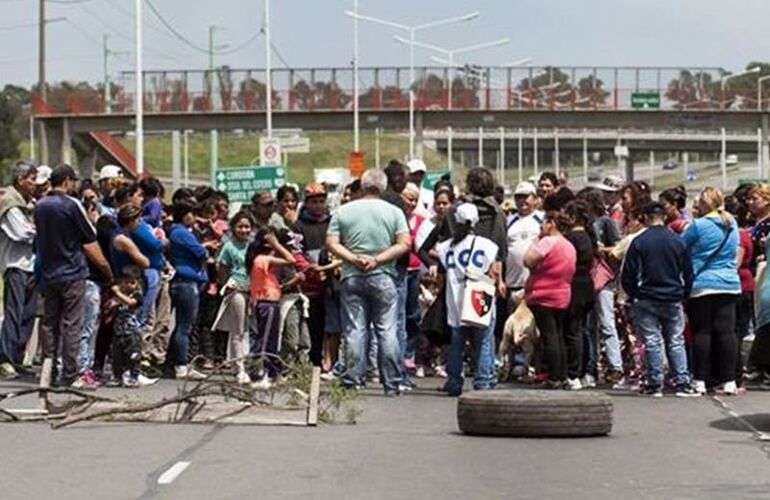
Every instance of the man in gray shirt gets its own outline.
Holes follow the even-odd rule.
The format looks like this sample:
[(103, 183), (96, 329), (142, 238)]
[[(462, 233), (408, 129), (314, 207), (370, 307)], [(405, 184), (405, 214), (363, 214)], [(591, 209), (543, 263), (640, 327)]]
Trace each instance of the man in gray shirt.
[(36, 185), (36, 165), (28, 161), (19, 161), (11, 168), (12, 185), (0, 199), (0, 270), (3, 274), (4, 288), (4, 309), (5, 313), (0, 333), (0, 378), (15, 378), (17, 374), (14, 365), (21, 362), (20, 356), (31, 334), (34, 318), (36, 295), (33, 290), (34, 248), (36, 232), (33, 220), (34, 207), (32, 200)]

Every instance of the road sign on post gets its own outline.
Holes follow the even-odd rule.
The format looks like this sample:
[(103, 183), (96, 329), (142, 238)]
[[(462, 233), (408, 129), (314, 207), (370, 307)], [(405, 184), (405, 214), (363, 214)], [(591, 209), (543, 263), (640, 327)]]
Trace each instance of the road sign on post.
[(282, 161), (281, 148), (281, 138), (264, 138), (260, 138), (260, 162), (262, 166), (280, 166)]
[(656, 92), (636, 92), (631, 94), (631, 104), (633, 109), (660, 109), (660, 94)]
[(364, 172), (365, 168), (364, 161), (364, 153), (359, 151), (359, 152), (350, 152), (349, 159), (349, 167), (350, 173), (352, 178), (360, 178)]
[(251, 166), (249, 167), (235, 167), (218, 169), (216, 175), (216, 189), (223, 191), (227, 194), (231, 203), (242, 202), (249, 202), (253, 194), (258, 191), (270, 190), (275, 195), (276, 190), (286, 183), (286, 169), (281, 166)]

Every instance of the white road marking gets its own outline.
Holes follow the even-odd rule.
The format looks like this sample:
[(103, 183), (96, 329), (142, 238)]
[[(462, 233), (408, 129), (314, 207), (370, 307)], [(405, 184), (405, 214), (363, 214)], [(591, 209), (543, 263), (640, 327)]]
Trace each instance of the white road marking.
[(182, 474), (190, 464), (190, 462), (180, 461), (172, 466), (162, 474), (160, 476), (157, 481), (157, 483), (163, 485), (167, 484), (171, 484), (178, 476)]

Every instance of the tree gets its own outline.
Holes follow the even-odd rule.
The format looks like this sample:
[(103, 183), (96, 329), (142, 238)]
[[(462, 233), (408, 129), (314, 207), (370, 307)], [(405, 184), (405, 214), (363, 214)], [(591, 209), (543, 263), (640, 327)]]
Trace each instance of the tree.
[(23, 94), (18, 92), (19, 88), (12, 86), (6, 86), (0, 94), (0, 164), (6, 169), (19, 155), (19, 147), (21, 140), (16, 123), (22, 112), (22, 100)]
[(292, 89), (295, 108), (303, 110), (318, 109), (345, 109), (352, 101), (352, 96), (344, 92), (336, 82), (328, 82), (316, 81), (312, 85), (303, 79), (297, 82)]
[(682, 70), (678, 78), (673, 79), (668, 83), (665, 97), (669, 100), (674, 102), (677, 109), (700, 109), (718, 107), (720, 100), (720, 83), (714, 81), (713, 77), (710, 73), (702, 72), (693, 73), (688, 70)]
[(408, 105), (408, 93), (402, 89), (394, 85), (390, 85), (385, 87), (371, 87), (364, 93), (359, 96), (359, 104), (362, 109), (370, 109), (393, 108)]
[(572, 95), (573, 87), (569, 82), (569, 76), (558, 68), (552, 67), (545, 67), (542, 73), (532, 78), (524, 78), (517, 87), (518, 95), (514, 98), (526, 106), (547, 108), (553, 106), (565, 106), (569, 105)]
[(606, 100), (610, 96), (610, 92), (604, 90), (603, 86), (604, 82), (600, 79), (595, 79), (592, 75), (583, 78), (578, 82), (577, 89), (577, 100), (575, 103), (576, 106), (596, 106), (606, 104)]
[[(239, 88), (240, 90), (236, 101), (240, 109), (245, 110), (266, 110), (266, 95), (267, 89), (264, 83), (252, 78), (249, 78), (240, 82)], [(271, 90), (273, 109), (279, 109), (281, 105), (281, 97), (275, 90)]]

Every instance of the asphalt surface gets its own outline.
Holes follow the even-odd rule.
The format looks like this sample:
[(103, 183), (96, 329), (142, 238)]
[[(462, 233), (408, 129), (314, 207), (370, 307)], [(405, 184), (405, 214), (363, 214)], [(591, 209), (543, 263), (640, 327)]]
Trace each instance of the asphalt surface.
[[(316, 428), (106, 423), (84, 423), (54, 431), (43, 423), (0, 424), (0, 438), (4, 459), (0, 471), (0, 499), (35, 498), (80, 499), (303, 498), (321, 499), (462, 498), (585, 499), (770, 498), (770, 441), (764, 442), (764, 432), (770, 433), (770, 393), (756, 392), (734, 398), (654, 399), (614, 392), (615, 425), (610, 437), (575, 439), (525, 439), (472, 437), (459, 434), (456, 421), (456, 401), (436, 391), (439, 379), (420, 380), (423, 388), (399, 398), (384, 398), (375, 390), (367, 390), (361, 402), (364, 412), (356, 425), (322, 425)], [(177, 390), (174, 381), (165, 381), (148, 391), (133, 391), (130, 396), (148, 399)], [(35, 407), (31, 398), (16, 405)], [(121, 391), (104, 389), (105, 394), (113, 396)]]

